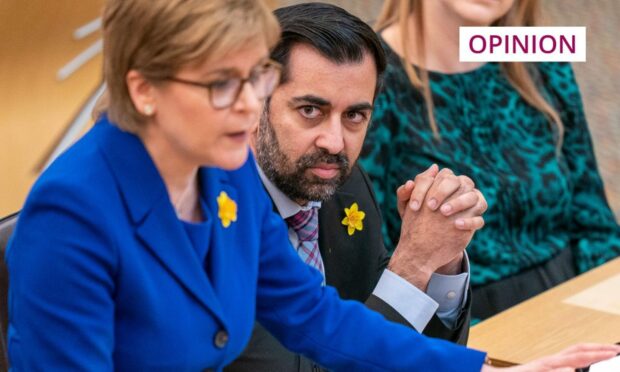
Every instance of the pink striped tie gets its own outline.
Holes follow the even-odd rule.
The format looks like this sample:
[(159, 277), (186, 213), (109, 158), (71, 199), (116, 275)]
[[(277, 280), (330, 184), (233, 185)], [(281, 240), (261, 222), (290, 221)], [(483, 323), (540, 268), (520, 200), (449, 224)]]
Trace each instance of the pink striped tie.
[(286, 221), (291, 228), (296, 232), (299, 242), (297, 247), (297, 251), (302, 260), (307, 264), (319, 270), (324, 275), (324, 267), (318, 244), (318, 207), (314, 207), (308, 210), (303, 210), (288, 218), (286, 218)]

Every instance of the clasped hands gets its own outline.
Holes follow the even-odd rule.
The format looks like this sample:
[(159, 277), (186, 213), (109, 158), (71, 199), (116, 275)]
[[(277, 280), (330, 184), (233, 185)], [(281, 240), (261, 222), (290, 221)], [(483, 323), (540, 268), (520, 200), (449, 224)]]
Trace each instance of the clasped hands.
[(437, 165), (432, 165), (429, 169), (397, 188), (398, 211), (402, 220), (401, 232), (399, 242), (388, 265), (389, 269), (425, 292), (432, 273), (451, 275), (460, 273), (465, 249), (471, 240), (475, 232), (484, 226), (483, 214), (487, 208), (487, 203), (481, 192), (475, 188), (474, 182), (468, 176), (457, 176), (449, 169), (445, 168), (440, 171)]

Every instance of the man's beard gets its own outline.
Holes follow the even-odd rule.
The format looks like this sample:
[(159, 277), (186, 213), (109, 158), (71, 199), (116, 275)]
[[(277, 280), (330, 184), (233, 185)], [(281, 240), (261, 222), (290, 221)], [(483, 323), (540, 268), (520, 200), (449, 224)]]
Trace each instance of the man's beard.
[[(294, 162), (282, 151), (273, 128), (268, 118), (269, 114), (266, 110), (261, 117), (256, 144), (256, 155), (258, 163), (264, 173), (282, 192), (294, 201), (325, 201), (333, 195), (338, 187), (346, 181), (351, 171), (348, 158), (343, 152), (336, 154), (330, 154), (323, 148), (304, 155)], [(321, 163), (338, 165), (338, 174), (330, 179), (324, 179), (312, 174), (307, 174), (307, 170)]]

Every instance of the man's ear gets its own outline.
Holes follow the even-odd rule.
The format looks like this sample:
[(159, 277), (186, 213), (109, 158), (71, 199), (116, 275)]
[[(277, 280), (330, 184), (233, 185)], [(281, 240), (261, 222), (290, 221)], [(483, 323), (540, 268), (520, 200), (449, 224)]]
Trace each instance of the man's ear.
[(130, 70), (126, 76), (126, 82), (129, 94), (136, 110), (146, 116), (152, 116), (156, 110), (156, 104), (153, 90), (154, 88), (151, 82), (150, 82), (139, 72), (135, 70)]

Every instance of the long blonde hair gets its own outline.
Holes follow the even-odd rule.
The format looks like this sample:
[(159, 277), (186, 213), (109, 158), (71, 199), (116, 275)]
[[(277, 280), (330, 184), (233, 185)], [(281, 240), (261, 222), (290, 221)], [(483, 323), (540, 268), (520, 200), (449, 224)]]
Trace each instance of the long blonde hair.
[[(430, 126), (436, 138), (439, 138), (439, 131), (434, 115), (434, 108), (427, 70), (423, 68), (415, 70), (405, 57), (409, 55), (410, 20), (409, 15), (413, 16), (415, 36), (416, 53), (420, 61), (424, 61), (424, 41), (423, 6), (424, 0), (385, 0), (384, 4), (376, 23), (375, 29), (380, 31), (389, 26), (397, 24), (399, 28), (402, 54), (401, 59), (402, 64), (413, 86), (421, 91), (426, 103)], [(502, 62), (501, 67), (508, 80), (526, 102), (543, 113), (557, 130), (557, 148), (560, 152), (564, 135), (564, 127), (558, 112), (543, 96), (537, 88), (532, 75), (525, 63), (517, 62)], [(534, 26), (538, 24), (540, 16), (539, 0), (516, 0), (509, 12), (495, 22), (492, 26)]]

